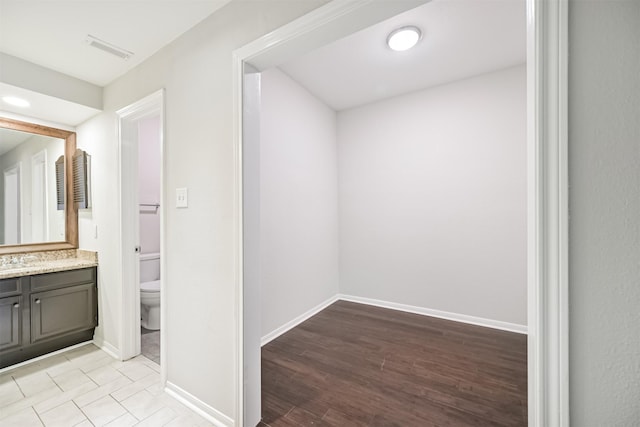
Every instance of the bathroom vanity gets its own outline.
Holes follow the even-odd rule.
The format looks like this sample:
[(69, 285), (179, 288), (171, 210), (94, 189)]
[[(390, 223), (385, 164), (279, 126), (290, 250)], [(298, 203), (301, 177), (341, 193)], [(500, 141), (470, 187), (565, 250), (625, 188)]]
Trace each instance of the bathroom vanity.
[(70, 250), (47, 254), (43, 260), (31, 255), (35, 261), (0, 269), (0, 368), (15, 364), (57, 350), (92, 339), (94, 330), (98, 323), (97, 284), (97, 256), (91, 252)]
[[(20, 143), (0, 156), (0, 164), (7, 165), (0, 188), (5, 188), (5, 196), (0, 198), (0, 210), (6, 213), (0, 228), (0, 368), (8, 366), (79, 343), (91, 340), (98, 321), (97, 288), (97, 253), (78, 249), (78, 210), (90, 207), (89, 192), (90, 170), (86, 153), (76, 149), (76, 132), (50, 127), (40, 124), (0, 117), (0, 137), (13, 138)], [(23, 201), (32, 201), (27, 210), (23, 208)]]

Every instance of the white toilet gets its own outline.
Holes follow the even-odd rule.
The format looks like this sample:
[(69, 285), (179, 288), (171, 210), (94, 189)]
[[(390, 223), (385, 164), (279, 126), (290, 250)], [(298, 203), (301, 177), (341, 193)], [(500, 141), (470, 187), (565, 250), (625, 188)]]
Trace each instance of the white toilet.
[(140, 290), (141, 312), (141, 324), (145, 329), (154, 330), (160, 330), (160, 253), (140, 254)]

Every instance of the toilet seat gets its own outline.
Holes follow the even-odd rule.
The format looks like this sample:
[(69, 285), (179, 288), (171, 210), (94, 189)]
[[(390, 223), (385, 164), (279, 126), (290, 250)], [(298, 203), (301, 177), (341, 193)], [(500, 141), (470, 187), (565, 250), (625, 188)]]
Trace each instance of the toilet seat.
[(145, 282), (144, 282), (140, 284), (140, 288), (141, 292), (152, 293), (159, 293), (160, 291), (160, 287), (161, 281), (159, 280), (155, 280), (157, 281)]

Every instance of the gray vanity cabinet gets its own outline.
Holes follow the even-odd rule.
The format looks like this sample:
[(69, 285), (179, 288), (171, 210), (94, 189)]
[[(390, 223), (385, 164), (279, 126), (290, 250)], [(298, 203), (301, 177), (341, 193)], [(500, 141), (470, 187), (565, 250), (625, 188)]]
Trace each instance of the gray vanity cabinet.
[(0, 368), (13, 364), (75, 344), (93, 339), (94, 330), (98, 323), (96, 267), (28, 276), (0, 281)]

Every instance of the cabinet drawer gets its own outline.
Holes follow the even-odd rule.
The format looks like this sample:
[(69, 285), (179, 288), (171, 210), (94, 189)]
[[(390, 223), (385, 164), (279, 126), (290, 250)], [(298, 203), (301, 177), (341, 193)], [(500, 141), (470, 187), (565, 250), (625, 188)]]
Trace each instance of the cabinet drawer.
[(22, 327), (22, 320), (21, 297), (19, 296), (0, 298), (0, 351), (7, 350), (21, 345)]
[(22, 293), (22, 278), (19, 277), (15, 278), (4, 279), (0, 280), (0, 297), (2, 297), (14, 295), (18, 295)]
[(33, 292), (69, 286), (91, 282), (95, 282), (95, 268), (86, 268), (84, 269), (72, 270), (31, 276), (31, 291)]
[(31, 342), (33, 343), (66, 334), (93, 328), (97, 323), (96, 300), (96, 288), (94, 283), (86, 284), (62, 288), (49, 291), (33, 293), (30, 296), (31, 320)]

